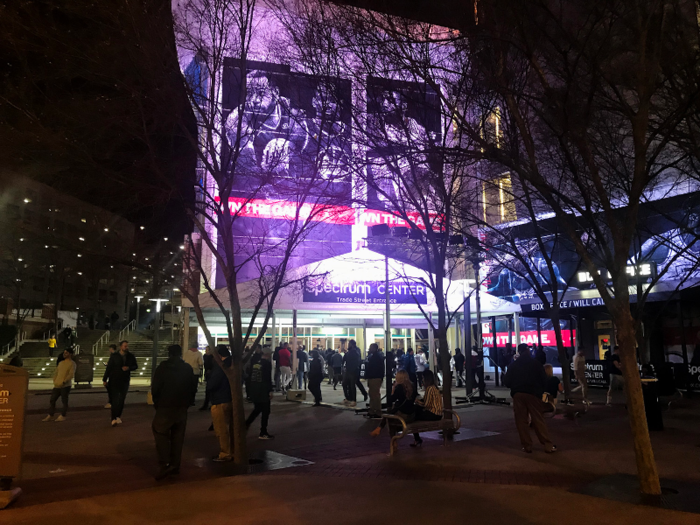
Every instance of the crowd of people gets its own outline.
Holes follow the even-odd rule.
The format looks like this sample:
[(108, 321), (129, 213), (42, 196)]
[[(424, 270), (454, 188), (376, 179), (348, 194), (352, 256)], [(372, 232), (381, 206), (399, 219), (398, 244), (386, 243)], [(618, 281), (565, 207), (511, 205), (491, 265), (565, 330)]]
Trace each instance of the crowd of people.
[[(357, 388), (368, 403), (367, 418), (382, 419), (371, 435), (378, 436), (387, 425), (387, 418), (382, 418), (383, 410), (381, 387), (388, 374), (393, 383), (385, 401), (386, 413), (400, 416), (406, 422), (440, 420), (443, 416), (443, 404), (440, 388), (440, 368), (432, 371), (424, 350), (391, 351), (386, 356), (375, 342), (370, 344), (364, 361), (355, 340), (350, 340), (346, 348), (340, 350), (322, 349), (319, 343), (309, 354), (303, 346), (297, 347), (295, 360), (289, 344), (284, 342), (274, 349), (257, 346), (244, 365), (243, 380), (247, 400), (254, 406), (245, 422), (247, 429), (260, 417), (259, 439), (273, 439), (268, 430), (272, 398), (275, 391), (285, 394), (295, 383), (298, 389), (308, 389), (314, 397), (313, 406), (321, 406), (323, 379), (335, 390), (341, 382), (344, 396), (343, 405), (357, 407)], [(228, 346), (218, 345), (213, 352), (207, 346), (204, 355), (195, 347), (183, 352), (179, 345), (168, 347), (168, 358), (156, 367), (151, 387), (151, 396), (156, 411), (152, 426), (160, 468), (157, 480), (179, 472), (189, 407), (195, 405), (195, 398), (201, 379), (205, 381), (205, 398), (200, 410), (210, 410), (213, 430), (218, 440), (219, 451), (212, 461), (225, 462), (233, 460), (233, 410), (230, 377), (231, 355)], [(558, 450), (550, 439), (543, 414), (556, 408), (557, 398), (564, 386), (536, 347), (534, 351), (526, 344), (520, 344), (503, 373), (503, 384), (510, 389), (516, 428), (524, 451), (532, 453), (531, 428), (546, 452)], [(136, 359), (130, 351), (127, 340), (110, 345), (110, 355), (102, 378), (107, 391), (112, 427), (120, 425), (132, 373), (139, 368)], [(58, 358), (49, 403), (49, 412), (42, 421), (65, 421), (76, 367), (72, 349), (69, 345)], [(621, 364), (616, 348), (607, 357), (610, 380), (607, 401), (610, 405), (614, 391), (624, 388)], [(475, 347), (471, 353), (472, 384), (483, 392), (484, 378), (484, 355)], [(588, 398), (584, 351), (574, 355), (573, 371), (584, 400)], [(450, 367), (458, 387), (464, 384), (466, 358), (458, 347), (450, 360)], [(419, 447), (424, 443), (417, 433), (411, 446)], [(54, 418), (58, 399), (62, 402), (61, 414)], [(390, 433), (398, 431), (389, 423)], [(366, 379), (367, 391), (360, 379)]]

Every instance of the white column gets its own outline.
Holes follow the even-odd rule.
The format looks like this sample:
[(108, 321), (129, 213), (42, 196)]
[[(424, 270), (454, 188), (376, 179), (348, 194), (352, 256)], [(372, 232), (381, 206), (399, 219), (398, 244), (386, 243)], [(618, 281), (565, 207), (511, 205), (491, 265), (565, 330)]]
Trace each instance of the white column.
[(271, 347), (274, 352), (274, 348), (275, 350), (277, 339), (276, 320), (276, 316), (274, 310), (272, 314), (271, 325)]
[(437, 364), (436, 354), (434, 342), (434, 334), (432, 326), (432, 313), (429, 313), (428, 333), (428, 337), (430, 357), (431, 369), (435, 373)]
[(513, 345), (517, 350), (517, 346), (521, 343), (520, 334), (519, 314), (515, 313), (513, 314), (514, 322), (514, 330), (515, 344)]

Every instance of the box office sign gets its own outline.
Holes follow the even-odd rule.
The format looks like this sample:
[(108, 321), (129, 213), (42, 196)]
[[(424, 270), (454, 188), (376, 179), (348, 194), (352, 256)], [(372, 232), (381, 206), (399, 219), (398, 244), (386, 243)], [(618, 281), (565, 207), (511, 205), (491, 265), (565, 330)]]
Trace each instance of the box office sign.
[[(585, 364), (586, 368), (585, 374), (587, 382), (589, 386), (607, 386), (607, 369), (608, 363), (603, 360), (587, 360)], [(574, 376), (574, 366), (572, 361), (570, 366), (571, 370), (570, 378), (572, 384), (578, 384)]]
[(0, 477), (16, 477), (20, 475), (21, 469), (23, 437), (27, 390), (28, 386), (28, 373), (25, 369), (0, 364)]
[[(367, 304), (386, 304), (386, 298), (387, 284), (383, 281), (365, 281), (335, 282), (325, 279), (310, 280), (305, 284), (303, 292), (303, 302)], [(427, 304), (427, 288), (424, 284), (417, 282), (390, 282), (388, 285), (389, 293), (390, 304)]]

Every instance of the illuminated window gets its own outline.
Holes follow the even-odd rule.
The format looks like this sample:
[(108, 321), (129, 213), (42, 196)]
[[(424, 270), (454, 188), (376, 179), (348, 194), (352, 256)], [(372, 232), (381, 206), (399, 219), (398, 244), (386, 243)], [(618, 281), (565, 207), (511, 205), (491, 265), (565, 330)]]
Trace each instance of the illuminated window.
[(517, 219), (517, 215), (514, 197), (512, 187), (510, 173), (505, 173), (489, 181), (482, 183), (482, 197), (483, 219), (488, 223), (493, 225), (513, 221)]

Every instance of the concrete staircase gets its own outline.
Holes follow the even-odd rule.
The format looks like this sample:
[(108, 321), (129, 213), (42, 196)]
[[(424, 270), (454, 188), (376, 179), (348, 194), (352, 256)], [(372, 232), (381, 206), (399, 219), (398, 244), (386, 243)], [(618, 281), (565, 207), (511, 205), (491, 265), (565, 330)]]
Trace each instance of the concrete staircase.
[[(28, 371), (30, 378), (51, 378), (57, 363), (57, 358), (62, 349), (55, 350), (52, 358), (48, 357), (48, 347), (46, 343), (25, 343), (22, 350), (23, 367)], [(131, 332), (128, 337), (130, 351), (136, 358), (139, 369), (131, 373), (133, 378), (149, 379), (151, 375), (153, 342), (153, 331), (149, 332)], [(104, 345), (97, 353), (94, 360), (94, 375), (93, 384), (100, 384), (109, 358), (109, 352), (108, 345)], [(83, 338), (79, 341), (81, 354), (90, 353), (93, 344), (105, 332), (102, 330), (84, 330), (86, 334), (86, 346), (83, 346)], [(172, 344), (169, 330), (162, 330), (159, 335), (158, 356), (158, 362), (167, 358), (167, 347)], [(119, 335), (117, 330), (111, 336), (116, 339)], [(113, 341), (116, 345), (117, 341)]]

